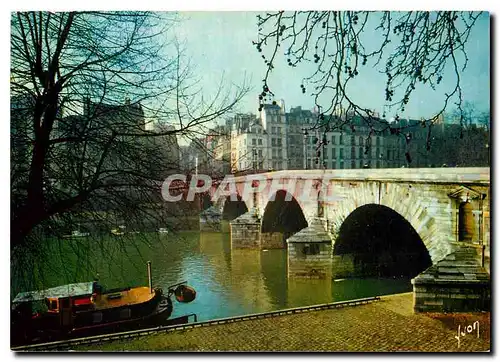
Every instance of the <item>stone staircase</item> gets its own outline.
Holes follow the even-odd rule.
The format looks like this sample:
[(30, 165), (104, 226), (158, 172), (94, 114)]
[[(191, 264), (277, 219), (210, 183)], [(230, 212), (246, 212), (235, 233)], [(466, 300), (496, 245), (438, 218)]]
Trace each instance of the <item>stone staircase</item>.
[(419, 312), (465, 312), (490, 310), (490, 276), (487, 270), (481, 264), (481, 249), (473, 246), (460, 245), (457, 249), (413, 279), (412, 283), (414, 287), (414, 311)]

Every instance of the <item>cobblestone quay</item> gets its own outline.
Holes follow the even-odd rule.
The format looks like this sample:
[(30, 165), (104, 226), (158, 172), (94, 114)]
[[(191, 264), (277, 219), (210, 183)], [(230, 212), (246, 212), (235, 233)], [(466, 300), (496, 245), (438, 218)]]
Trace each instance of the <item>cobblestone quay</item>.
[[(394, 351), (448, 352), (490, 351), (490, 313), (430, 314), (414, 314), (413, 309), (413, 293), (405, 293), (396, 295), (381, 297), (380, 301), (360, 306), (318, 311), (254, 320), (156, 334), (140, 338), (84, 347), (88, 350), (128, 351), (331, 351), (375, 351), (379, 352)], [(460, 325), (460, 342), (456, 337)]]

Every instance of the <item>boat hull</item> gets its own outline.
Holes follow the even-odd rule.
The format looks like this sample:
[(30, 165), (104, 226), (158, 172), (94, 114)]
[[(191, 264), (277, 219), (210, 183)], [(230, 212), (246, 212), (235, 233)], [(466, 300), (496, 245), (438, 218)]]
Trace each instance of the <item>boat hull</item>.
[(20, 321), (12, 326), (11, 345), (19, 345), (33, 343), (39, 343), (57, 340), (82, 337), (99, 334), (114, 333), (133, 329), (144, 328), (157, 325), (168, 319), (172, 313), (173, 309), (172, 302), (168, 297), (163, 296), (161, 290), (155, 290), (155, 296), (148, 301), (137, 304), (125, 305), (106, 309), (81, 311), (71, 314), (72, 322), (71, 326), (61, 327), (61, 319), (59, 314), (41, 316), (30, 320)]
[(95, 324), (87, 324), (90, 321), (89, 316), (82, 316), (79, 324), (69, 331), (68, 335), (72, 338), (90, 335), (119, 332), (132, 329), (143, 328), (156, 325), (169, 318), (172, 313), (173, 309), (172, 303), (170, 299), (162, 296), (157, 300), (156, 296), (150, 302), (135, 306), (130, 306), (130, 318), (120, 319), (120, 315), (127, 315), (126, 307), (118, 307), (113, 310), (109, 310), (103, 313), (103, 322)]

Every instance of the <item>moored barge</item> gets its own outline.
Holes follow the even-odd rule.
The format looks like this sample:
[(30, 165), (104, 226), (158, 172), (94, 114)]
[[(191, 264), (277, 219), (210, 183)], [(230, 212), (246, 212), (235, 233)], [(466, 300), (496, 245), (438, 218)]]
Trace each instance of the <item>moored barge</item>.
[(151, 263), (147, 262), (149, 286), (131, 287), (107, 290), (97, 281), (69, 284), (43, 290), (19, 293), (12, 302), (11, 326), (12, 330), (12, 344), (17, 344), (76, 337), (95, 334), (114, 332), (160, 324), (171, 316), (173, 309), (171, 297), (175, 296), (179, 302), (190, 302), (195, 299), (196, 293), (194, 289), (182, 283), (171, 286), (165, 295), (161, 288), (153, 288), (152, 284)]

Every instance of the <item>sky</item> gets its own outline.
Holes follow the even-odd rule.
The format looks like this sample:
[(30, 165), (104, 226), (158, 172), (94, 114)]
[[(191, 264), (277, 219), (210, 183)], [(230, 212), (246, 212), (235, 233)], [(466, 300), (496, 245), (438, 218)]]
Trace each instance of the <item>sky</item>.
[[(161, 2), (156, 0), (136, 2), (125, 2), (118, 0), (88, 0), (84, 2), (70, 2), (63, 0), (47, 0), (42, 3), (31, 0), (19, 0), (15, 2), (1, 2), (3, 19), (0, 23), (0, 43), (5, 55), (0, 60), (5, 80), (9, 79), (10, 66), (8, 52), (10, 48), (10, 11), (25, 9), (52, 9), (57, 10), (98, 9), (165, 10), (193, 10), (210, 8), (216, 10), (239, 10), (243, 7), (257, 9), (283, 8), (292, 9), (302, 8), (317, 9), (325, 8), (378, 9), (398, 8), (402, 10), (427, 9), (490, 9), (498, 17), (498, 2), (489, 0), (462, 1), (448, 0), (421, 0), (417, 2), (396, 2), (392, 0), (379, 0), (375, 2), (364, 0), (353, 0), (342, 2), (282, 0), (281, 2), (265, 0), (255, 0), (251, 2), (239, 2), (232, 0), (220, 0), (216, 2), (208, 2), (204, 0), (193, 0), (178, 2)], [(223, 68), (227, 74), (236, 76), (235, 81), (241, 80), (244, 73), (254, 74), (254, 83), (259, 87), (263, 72), (262, 64), (250, 41), (255, 38), (257, 32), (254, 14), (235, 13), (224, 16), (220, 14), (201, 14), (206, 18), (196, 24), (192, 19), (189, 24), (184, 22), (184, 32), (189, 38), (189, 43), (195, 45), (190, 51), (193, 62), (198, 63), (198, 69), (203, 66), (205, 71), (204, 83), (208, 86), (212, 80), (219, 80)], [(482, 19), (471, 36), (469, 44), (473, 51), (474, 56), (470, 59), (471, 63), (463, 79), (465, 97), (489, 109), (490, 89), (489, 64), (489, 45), (490, 41), (488, 19)], [(308, 108), (312, 107), (312, 101), (305, 101), (297, 86), (280, 90), (287, 102), (287, 106), (302, 105)], [(9, 169), (10, 126), (9, 122), (2, 122), (1, 133), (3, 141), (0, 160), (4, 170)], [(9, 119), (9, 86), (4, 86), (0, 92), (4, 119)], [(4, 346), (2, 355), (7, 360), (13, 360), (16, 356), (9, 351), (8, 326), (3, 331)], [(256, 108), (256, 99), (252, 94), (239, 106), (243, 111), (251, 111)], [(2, 214), (4, 236), (8, 238), (9, 226), (9, 208), (3, 207)], [(4, 205), (8, 205), (10, 198), (9, 187), (2, 187), (0, 197)], [(9, 282), (9, 263), (3, 263), (1, 275), (6, 286)], [(498, 60), (498, 25), (492, 28), (496, 36), (490, 39), (497, 45), (493, 49)], [(234, 26), (228, 30), (223, 27), (212, 25), (228, 17), (225, 21)], [(9, 185), (9, 172), (3, 172), (3, 185)], [(11, 307), (8, 298), (3, 298), (3, 311)], [(9, 243), (3, 243), (3, 255), (9, 255)], [(494, 127), (495, 139), (500, 139), (500, 127)], [(499, 224), (500, 216), (495, 213), (493, 223)], [(223, 56), (219, 56), (218, 47), (225, 51), (230, 50)], [(216, 62), (207, 62), (214, 56), (218, 57)], [(496, 248), (495, 257), (499, 257), (500, 248)], [(199, 15), (191, 13), (192, 18), (200, 19)], [(428, 102), (433, 102), (434, 96), (429, 96)], [(344, 356), (334, 357), (344, 362)], [(204, 47), (203, 37), (206, 43), (212, 48)], [(217, 39), (224, 39), (222, 47)], [(196, 53), (203, 53), (199, 51), (204, 48), (205, 56)], [(493, 161), (500, 160), (500, 157), (492, 157)], [(496, 169), (500, 167), (497, 162), (494, 162)], [(497, 102), (498, 96), (491, 94)], [(494, 80), (498, 81), (498, 71)], [(494, 193), (496, 201), (499, 193)], [(238, 65), (231, 69), (230, 64)], [(249, 41), (248, 45), (244, 42), (245, 38)], [(226, 67), (217, 66), (218, 62)], [(418, 115), (418, 106), (414, 113)], [(206, 66), (211, 63), (212, 69)], [(228, 32), (233, 36), (227, 37)], [(192, 357), (186, 356), (187, 361)], [(259, 361), (264, 357), (258, 356)], [(495, 303), (497, 307), (499, 299)], [(1, 324), (7, 326), (7, 322)]]
[[(261, 57), (251, 42), (257, 39), (256, 12), (181, 12), (181, 22), (176, 26), (175, 33), (179, 40), (185, 44), (186, 53), (194, 67), (194, 71), (200, 78), (200, 84), (207, 97), (214, 94), (223, 76), (225, 85), (240, 84), (245, 80), (254, 88), (238, 105), (238, 111), (257, 113), (258, 104), (257, 95), (261, 90), (262, 82), (266, 69)], [(479, 19), (472, 31), (467, 46), (469, 63), (465, 71), (461, 73), (463, 96), (464, 100), (475, 104), (478, 110), (489, 111), (490, 93), (490, 56), (489, 13), (484, 13)], [(302, 94), (300, 86), (302, 78), (310, 73), (312, 65), (295, 68), (289, 68), (284, 59), (277, 63), (269, 84), (278, 99), (285, 99), (286, 111), (295, 106), (301, 106), (305, 109), (313, 109), (314, 99), (307, 94)], [(358, 79), (350, 89), (350, 96), (365, 106), (374, 109), (382, 114), (385, 97), (385, 75), (371, 68), (364, 68)], [(405, 115), (412, 118), (430, 117), (442, 106), (445, 92), (453, 88), (454, 80), (446, 76), (446, 72), (441, 85), (434, 91), (428, 87), (416, 90), (406, 108)], [(377, 36), (367, 33), (367, 42), (373, 37)], [(391, 117), (391, 112), (387, 110), (387, 116)]]

